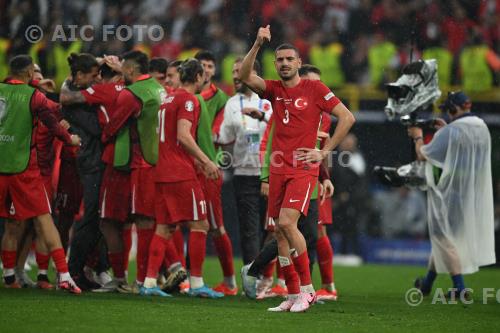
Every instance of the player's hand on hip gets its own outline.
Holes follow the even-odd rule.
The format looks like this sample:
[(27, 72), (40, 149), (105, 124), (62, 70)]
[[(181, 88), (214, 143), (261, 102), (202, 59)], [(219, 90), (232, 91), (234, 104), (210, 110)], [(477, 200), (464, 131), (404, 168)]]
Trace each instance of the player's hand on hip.
[(220, 173), (219, 169), (216, 164), (211, 161), (210, 161), (204, 165), (203, 170), (207, 178), (215, 180), (219, 178), (220, 177)]
[(309, 148), (298, 148), (296, 152), (296, 158), (298, 161), (302, 161), (306, 163), (313, 163), (322, 161), (326, 156), (326, 152), (317, 149)]
[(329, 133), (322, 131), (318, 131), (317, 136), (317, 138), (321, 140), (322, 139), (330, 138), (329, 137)]
[(74, 146), (81, 146), (81, 138), (77, 135), (73, 134), (72, 136), (71, 134), (71, 145)]
[(63, 119), (58, 123), (66, 130), (67, 130), (71, 127), (69, 123), (64, 119)]
[(269, 193), (269, 183), (265, 182), (261, 182), (261, 195), (265, 197), (268, 197)]
[(270, 24), (265, 27), (263, 27), (259, 28), (256, 39), (255, 44), (260, 47), (266, 41), (270, 42), (271, 40)]

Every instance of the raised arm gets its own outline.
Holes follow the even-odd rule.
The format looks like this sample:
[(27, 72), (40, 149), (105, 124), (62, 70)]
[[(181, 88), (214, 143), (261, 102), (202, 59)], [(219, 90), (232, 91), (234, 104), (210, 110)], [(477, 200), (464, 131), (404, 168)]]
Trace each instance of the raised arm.
[(252, 73), (252, 71), (256, 57), (260, 48), (266, 40), (269, 41), (271, 40), (271, 34), (269, 24), (264, 28), (259, 28), (256, 39), (252, 47), (245, 57), (244, 57), (240, 71), (240, 80), (256, 93), (259, 94), (263, 93), (265, 91), (266, 87), (265, 81), (257, 75)]
[(79, 103), (84, 103), (86, 102), (85, 98), (81, 92), (79, 91), (71, 91), (68, 86), (68, 81), (65, 81), (62, 86), (61, 88), (60, 95), (60, 103), (63, 105), (67, 105)]

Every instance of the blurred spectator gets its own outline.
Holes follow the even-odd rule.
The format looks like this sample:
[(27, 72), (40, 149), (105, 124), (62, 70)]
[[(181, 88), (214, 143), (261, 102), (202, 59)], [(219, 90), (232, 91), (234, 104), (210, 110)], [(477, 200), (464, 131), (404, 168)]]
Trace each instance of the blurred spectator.
[(370, 195), (368, 189), (368, 181), (365, 161), (362, 154), (358, 149), (358, 142), (355, 134), (348, 134), (339, 146), (339, 155), (335, 156), (332, 175), (332, 179), (335, 189), (333, 200), (333, 214), (335, 222), (333, 225), (334, 229), (338, 232), (342, 239), (341, 246), (337, 251), (343, 254), (351, 254), (360, 255), (359, 236), (359, 229), (364, 226), (369, 216), (370, 209), (366, 208), (370, 200)]
[(380, 191), (375, 194), (375, 206), (380, 211), (381, 217), (381, 233), (384, 238), (421, 238), (425, 237), (426, 231), (426, 205), (424, 195), (421, 191), (411, 189), (404, 187), (390, 189), (387, 191)]

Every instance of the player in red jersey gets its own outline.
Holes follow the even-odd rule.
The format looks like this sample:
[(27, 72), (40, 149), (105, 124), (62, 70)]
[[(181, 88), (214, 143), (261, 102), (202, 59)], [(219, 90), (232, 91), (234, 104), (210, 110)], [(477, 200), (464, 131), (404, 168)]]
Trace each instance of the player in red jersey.
[(195, 162), (205, 175), (210, 179), (217, 179), (219, 175), (218, 167), (205, 155), (196, 143), (195, 138), (200, 112), (200, 104), (194, 94), (200, 91), (203, 83), (203, 69), (197, 59), (189, 59), (183, 62), (179, 70), (182, 84), (168, 99), (166, 107), (161, 109), (159, 116), (160, 121), (159, 146), (159, 158), (155, 169), (156, 195), (155, 200), (156, 222), (156, 230), (151, 244), (147, 276), (141, 294), (150, 295), (169, 296), (157, 287), (156, 278), (164, 256), (168, 256), (172, 265), (180, 266), (180, 261), (172, 239), (172, 232), (179, 223), (186, 223), (190, 230), (189, 244), (190, 270), (190, 295), (195, 296), (215, 298), (223, 297), (223, 293), (218, 293), (205, 286), (202, 276), (202, 267), (205, 255), (206, 238), (209, 227), (206, 217), (207, 207), (202, 189), (197, 176)]
[[(164, 107), (167, 96), (166, 92), (159, 83), (148, 74), (149, 61), (146, 55), (139, 51), (130, 51), (123, 55), (122, 62), (106, 58), (106, 63), (114, 70), (122, 73), (127, 85), (120, 93), (116, 101), (117, 105), (116, 111), (111, 115), (109, 123), (103, 128), (103, 141), (105, 142), (116, 136), (121, 128), (130, 128), (130, 139), (132, 143), (132, 157), (128, 157), (128, 150), (125, 164), (131, 168), (131, 190), (132, 194), (131, 207), (132, 220), (136, 223), (138, 238), (137, 261), (137, 273), (136, 284), (139, 290), (146, 276), (149, 250), (154, 231), (153, 227), (155, 214), (154, 207), (155, 194), (154, 181), (154, 166), (156, 162), (158, 145), (157, 141), (158, 111)], [(117, 156), (115, 148), (115, 160)], [(128, 126), (129, 122), (133, 123)]]
[(180, 79), (180, 75), (178, 69), (182, 63), (182, 61), (178, 60), (172, 62), (168, 64), (167, 71), (167, 75), (165, 83), (167, 90), (169, 94), (174, 92), (177, 88), (179, 88), (181, 84)]
[[(114, 272), (114, 279), (94, 291), (99, 292), (108, 292), (127, 289), (126, 276), (125, 272), (128, 260), (128, 251), (124, 235), (130, 231), (130, 225), (128, 221), (130, 210), (131, 193), (130, 188), (130, 172), (113, 168), (114, 154), (114, 139), (105, 143), (102, 156), (102, 160), (106, 165), (100, 189), (100, 229), (106, 240), (109, 261)], [(94, 104), (99, 106), (98, 113), (98, 118), (101, 128), (105, 127), (109, 122), (117, 107), (116, 100), (125, 86), (121, 75), (113, 71), (108, 65), (104, 64), (100, 66), (101, 83), (95, 84), (85, 90), (75, 91), (66, 90), (61, 96), (61, 103), (66, 105), (78, 103)]]
[[(333, 249), (329, 238), (327, 234), (326, 225), (332, 225), (332, 202), (331, 195), (333, 195), (333, 185), (328, 174), (321, 185), (321, 199), (319, 207), (318, 236), (316, 246), (318, 262), (322, 283), (322, 288), (316, 292), (318, 300), (337, 300), (337, 291), (334, 284), (333, 259)], [(321, 71), (316, 67), (312, 65), (303, 65), (299, 71), (301, 78), (312, 80), (321, 80)], [(331, 116), (327, 113), (323, 113), (321, 121), (320, 131), (325, 135), (321, 142), (321, 147), (324, 146), (328, 137), (331, 125)], [(328, 165), (325, 165), (326, 169), (328, 172)], [(329, 162), (325, 160), (322, 162)]]
[[(279, 261), (285, 276), (289, 296), (278, 307), (269, 309), (269, 311), (284, 311), (301, 312), (307, 310), (316, 297), (311, 279), (305, 240), (297, 228), (297, 222), (301, 213), (306, 215), (311, 193), (317, 181), (318, 173), (318, 163), (323, 160), (348, 132), (355, 120), (353, 116), (334, 94), (320, 81), (302, 80), (297, 73), (301, 63), (296, 47), (285, 43), (276, 49), (275, 65), (281, 81), (264, 80), (251, 72), (257, 54), (264, 41), (271, 39), (270, 27), (259, 28), (255, 43), (244, 59), (240, 74), (241, 80), (262, 97), (272, 101), (275, 122), (270, 171), (268, 209), (269, 216), (276, 219), (277, 225), (276, 237), (278, 241)], [(331, 140), (329, 139), (322, 150), (315, 149), (317, 134), (320, 122), (321, 112), (333, 113), (339, 120)], [(292, 248), (292, 259), (289, 255)]]
[(24, 55), (20, 55), (13, 58), (9, 64), (11, 76), (7, 82), (0, 84), (0, 136), (1, 140), (0, 151), (2, 157), (0, 163), (0, 217), (8, 219), (5, 225), (5, 231), (2, 241), (2, 256), (4, 281), (7, 286), (15, 286), (14, 270), (18, 241), (18, 237), (23, 231), (25, 225), (23, 221), (33, 218), (36, 232), (43, 238), (59, 273), (59, 287), (73, 293), (82, 293), (70, 276), (63, 248), (59, 236), (52, 220), (50, 203), (40, 173), (36, 157), (35, 140), (32, 129), (37, 125), (39, 118), (59, 138), (65, 142), (75, 145), (80, 145), (80, 139), (77, 135), (72, 136), (57, 122), (47, 98), (39, 91), (26, 85), (33, 78), (34, 67), (31, 57)]
[[(217, 158), (217, 148), (214, 143), (213, 139), (215, 133), (219, 133), (224, 116), (224, 108), (229, 97), (211, 81), (216, 73), (216, 60), (211, 51), (201, 50), (194, 56), (202, 65), (204, 69), (204, 87), (198, 97), (200, 101), (202, 113), (200, 117), (199, 127), (197, 133), (197, 143), (203, 151), (213, 162), (218, 163)], [(223, 281), (213, 288), (215, 290), (231, 296), (237, 295), (238, 289), (235, 278), (232, 243), (225, 229), (223, 220), (222, 197), (222, 189), (223, 181), (222, 177), (215, 181), (208, 179), (200, 172), (199, 178), (202, 185), (209, 213), (210, 231), (223, 273)]]

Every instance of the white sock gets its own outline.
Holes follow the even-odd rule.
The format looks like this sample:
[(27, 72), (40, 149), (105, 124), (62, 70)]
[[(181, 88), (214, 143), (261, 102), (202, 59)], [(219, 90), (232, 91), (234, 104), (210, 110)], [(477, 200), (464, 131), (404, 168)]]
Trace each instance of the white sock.
[(283, 279), (278, 279), (277, 281), (277, 285), (282, 286), (280, 287), (286, 288), (286, 281)]
[(236, 287), (236, 283), (235, 276), (233, 275), (229, 277), (224, 277), (224, 284), (230, 288), (233, 289)]
[(147, 288), (152, 288), (157, 287), (157, 282), (156, 278), (152, 278), (146, 277), (144, 283), (144, 287)]
[(303, 293), (315, 293), (315, 292), (314, 288), (312, 284), (308, 284), (310, 285), (300, 286), (300, 291)]
[(38, 275), (47, 275), (47, 270), (38, 270)]
[(296, 300), (298, 298), (299, 294), (288, 294), (287, 297), (287, 299), (292, 300)]
[(3, 272), (3, 277), (6, 277), (11, 276), (15, 274), (15, 270), (13, 269), (4, 269)]
[(59, 276), (59, 280), (62, 282), (66, 281), (70, 281), (72, 279), (69, 273), (70, 272), (65, 272), (67, 273), (60, 273)]
[(204, 286), (204, 282), (202, 277), (200, 277), (190, 276), (189, 279), (190, 283), (190, 287), (193, 289), (195, 289), (200, 288)]

